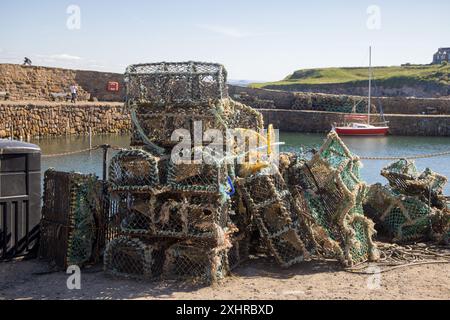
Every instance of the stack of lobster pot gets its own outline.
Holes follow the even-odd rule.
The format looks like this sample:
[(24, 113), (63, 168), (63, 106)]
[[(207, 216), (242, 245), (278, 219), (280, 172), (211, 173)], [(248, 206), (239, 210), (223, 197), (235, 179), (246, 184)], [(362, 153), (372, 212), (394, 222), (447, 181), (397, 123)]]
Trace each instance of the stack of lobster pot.
[(132, 148), (118, 152), (110, 161), (109, 176), (110, 206), (109, 239), (104, 258), (105, 270), (113, 275), (144, 279), (196, 279), (213, 282), (226, 276), (232, 267), (248, 256), (245, 231), (235, 220), (232, 200), (235, 167), (232, 161), (227, 161), (225, 140), (210, 141), (207, 133), (214, 129), (225, 134), (227, 129), (241, 127), (259, 131), (263, 126), (261, 114), (228, 98), (225, 69), (219, 64), (188, 62), (184, 63), (164, 63), (135, 65), (128, 67), (126, 75), (127, 91), (127, 104), (133, 123)]

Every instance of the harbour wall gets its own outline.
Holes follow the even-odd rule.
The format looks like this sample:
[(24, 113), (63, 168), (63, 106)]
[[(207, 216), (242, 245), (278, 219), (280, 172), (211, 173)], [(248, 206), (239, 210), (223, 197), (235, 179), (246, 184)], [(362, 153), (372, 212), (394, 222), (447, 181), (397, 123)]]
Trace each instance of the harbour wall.
[(93, 134), (118, 133), (126, 133), (130, 131), (131, 127), (131, 121), (130, 116), (123, 103), (110, 103), (106, 102), (100, 103), (79, 103), (75, 105), (68, 103), (34, 102), (36, 103), (14, 102), (6, 102), (0, 103), (0, 138), (8, 138), (13, 137), (17, 139), (28, 139), (34, 137), (42, 137), (72, 135), (81, 135), (88, 134), (91, 129)]
[[(300, 92), (293, 92), (269, 90), (235, 86), (229, 85), (229, 94), (233, 99), (258, 109), (308, 110), (333, 112), (338, 110), (346, 105), (350, 110), (353, 105), (358, 104), (367, 106), (367, 98), (362, 96), (340, 95)], [(375, 98), (372, 103), (378, 110), (381, 108), (385, 114), (421, 114), (450, 115), (450, 99), (440, 98), (416, 98), (394, 97), (384, 97), (380, 98)]]
[[(129, 133), (131, 129), (131, 120), (130, 115), (123, 103), (93, 103), (87, 102), (74, 105), (69, 103), (41, 102), (30, 103), (22, 102), (0, 102), (0, 138), (23, 138), (72, 135), (83, 135), (88, 134), (91, 128), (93, 134), (118, 133)], [(278, 130), (290, 132), (323, 133), (330, 131), (332, 124), (342, 121), (345, 114), (341, 113), (301, 110), (271, 109), (260, 109), (259, 111), (263, 114), (266, 124), (272, 123)], [(409, 115), (387, 114), (385, 119), (389, 121), (391, 135), (421, 136), (450, 136), (450, 115)]]
[[(73, 84), (78, 85), (79, 101), (95, 100), (112, 102), (125, 100), (125, 86), (123, 74), (92, 71), (76, 70), (35, 66), (25, 66), (10, 64), (0, 64), (0, 92), (8, 93), (10, 101), (16, 101), (24, 100), (31, 101), (53, 101), (52, 95), (57, 94), (70, 93), (69, 87)], [(119, 82), (119, 92), (114, 92), (108, 91), (108, 82)]]
[[(332, 124), (341, 122), (345, 114), (341, 113), (325, 112), (302, 110), (264, 109), (258, 110), (263, 114), (266, 125), (271, 124), (280, 131), (293, 132), (320, 133), (330, 132)], [(389, 132), (391, 135), (408, 136), (450, 136), (450, 115), (409, 115), (387, 114), (384, 116), (389, 123), (390, 128)]]

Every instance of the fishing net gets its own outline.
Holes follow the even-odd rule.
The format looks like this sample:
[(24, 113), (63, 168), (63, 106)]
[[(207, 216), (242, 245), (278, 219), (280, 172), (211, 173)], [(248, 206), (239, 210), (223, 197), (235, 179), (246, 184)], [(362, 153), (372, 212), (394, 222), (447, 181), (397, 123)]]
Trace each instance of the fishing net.
[(351, 153), (336, 133), (332, 132), (328, 136), (324, 144), (311, 160), (298, 159), (292, 162), (291, 166), (287, 171), (289, 185), (300, 208), (300, 212), (304, 215), (306, 214), (312, 235), (318, 247), (317, 253), (339, 259), (345, 265), (349, 266), (367, 260), (377, 260), (378, 252), (372, 238), (375, 232), (373, 222), (364, 216), (363, 201), (366, 191), (366, 186), (360, 179), (360, 163), (358, 158)]
[(443, 189), (447, 182), (447, 178), (444, 176), (434, 172), (428, 168), (422, 173), (420, 174), (417, 169), (414, 162), (409, 160), (402, 159), (389, 165), (381, 171), (381, 175), (385, 177), (389, 182), (389, 184), (393, 190), (404, 195), (417, 196), (423, 201), (428, 203), (429, 201), (431, 206), (443, 209), (446, 207), (446, 200), (443, 194)]
[(98, 261), (105, 244), (105, 234), (106, 218), (103, 213), (102, 185), (95, 176), (60, 172), (51, 169), (45, 172), (44, 187), (44, 204), (42, 214), (40, 256), (51, 261), (60, 268), (65, 268), (70, 265), (77, 265), (81, 267), (88, 263), (94, 263)]
[(192, 154), (198, 151), (201, 159), (199, 164), (191, 163), (175, 163), (172, 161), (169, 162), (167, 172), (167, 183), (173, 190), (198, 192), (210, 192), (223, 193), (224, 188), (227, 184), (228, 178), (230, 171), (234, 171), (230, 164), (224, 163), (223, 159), (213, 155), (215, 151), (207, 147), (199, 147), (193, 148)]
[[(178, 134), (183, 134), (183, 137), (190, 137), (194, 143), (194, 137), (199, 136), (202, 138), (204, 133), (211, 129), (220, 130), (223, 136), (227, 129), (240, 128), (245, 128), (255, 130), (259, 132), (263, 127), (263, 119), (260, 113), (249, 107), (225, 97), (218, 101), (210, 101), (192, 106), (168, 105), (164, 107), (157, 107), (153, 102), (140, 102), (136, 104), (129, 104), (130, 111), (135, 114), (132, 133), (131, 145), (136, 146), (141, 146), (145, 145), (147, 139), (159, 146), (166, 148), (171, 148), (180, 142)], [(200, 141), (200, 144), (206, 142)]]

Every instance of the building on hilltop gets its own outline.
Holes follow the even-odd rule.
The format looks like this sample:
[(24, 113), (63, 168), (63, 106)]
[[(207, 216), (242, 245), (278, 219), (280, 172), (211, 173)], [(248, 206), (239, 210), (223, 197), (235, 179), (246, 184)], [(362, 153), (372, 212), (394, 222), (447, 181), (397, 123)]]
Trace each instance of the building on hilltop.
[(433, 59), (433, 64), (440, 64), (444, 62), (450, 62), (450, 47), (446, 47), (448, 48), (439, 48), (437, 53), (434, 54)]

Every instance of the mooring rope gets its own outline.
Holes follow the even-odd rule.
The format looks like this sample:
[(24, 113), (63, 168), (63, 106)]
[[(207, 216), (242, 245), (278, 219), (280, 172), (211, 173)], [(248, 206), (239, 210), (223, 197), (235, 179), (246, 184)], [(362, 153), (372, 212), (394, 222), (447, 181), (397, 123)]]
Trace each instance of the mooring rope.
[[(84, 153), (98, 150), (104, 147), (106, 145), (98, 145), (91, 148), (82, 149), (80, 150), (67, 152), (63, 153), (53, 154), (42, 155), (42, 158), (47, 158), (60, 157), (67, 156)], [(124, 150), (124, 148), (117, 146), (107, 146), (108, 149), (111, 149), (115, 151), (119, 151)]]
[(96, 150), (100, 148), (102, 146), (96, 146), (94, 147), (85, 149), (74, 151), (62, 153), (56, 154), (42, 155), (42, 158), (62, 157), (65, 156), (73, 155), (87, 152)]
[(417, 155), (409, 156), (405, 156), (385, 157), (380, 157), (364, 156), (360, 156), (358, 157), (362, 160), (391, 160), (393, 161), (401, 159), (409, 160), (422, 159), (438, 157), (450, 155), (450, 151), (447, 151), (443, 152), (436, 153)]
[[(446, 151), (444, 152), (418, 155), (408, 156), (399, 156), (385, 157), (363, 156), (359, 156), (359, 160), (366, 160), (387, 161), (393, 161), (401, 159), (409, 160), (422, 159), (446, 156), (450, 155), (450, 151)], [(83, 149), (76, 151), (61, 153), (56, 154), (42, 155), (42, 158), (60, 157), (83, 153), (93, 151), (100, 149), (103, 145), (98, 145), (91, 148)], [(122, 150), (125, 148), (114, 146), (109, 147), (114, 150)], [(278, 143), (281, 145), (282, 143)]]

